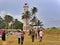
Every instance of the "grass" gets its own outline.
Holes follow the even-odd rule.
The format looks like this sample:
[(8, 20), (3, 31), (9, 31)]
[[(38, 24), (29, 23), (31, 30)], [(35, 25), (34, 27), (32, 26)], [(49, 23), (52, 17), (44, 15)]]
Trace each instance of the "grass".
[[(24, 43), (23, 45), (60, 45), (60, 35), (56, 35), (58, 34), (54, 32), (52, 33), (53, 32), (47, 33), (50, 32), (45, 30), (44, 32), (42, 44), (40, 41), (39, 43), (39, 39), (35, 39), (35, 40), (34, 44), (31, 40), (31, 37), (27, 35), (29, 34), (27, 33), (25, 34), (25, 38)], [(8, 36), (6, 42), (6, 44), (4, 45), (18, 45), (17, 40), (17, 33), (11, 36)], [(0, 45), (1, 45), (1, 41), (2, 42), (0, 39)], [(59, 32), (59, 31), (58, 30), (58, 32)]]
[(2, 40), (0, 40), (0, 45), (2, 45)]

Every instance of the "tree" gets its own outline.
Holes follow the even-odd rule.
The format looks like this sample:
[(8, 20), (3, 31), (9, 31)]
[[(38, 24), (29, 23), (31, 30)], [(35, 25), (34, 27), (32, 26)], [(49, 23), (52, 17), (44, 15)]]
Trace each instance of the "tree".
[(39, 20), (38, 21), (36, 24), (38, 26), (43, 26), (42, 22)]
[(37, 18), (34, 16), (31, 21), (32, 23), (32, 25), (36, 25), (37, 21)]
[[(22, 29), (23, 27), (23, 23), (19, 21), (17, 20), (19, 19), (15, 19), (14, 23), (13, 24), (13, 29)], [(12, 24), (11, 27), (12, 29)]]
[(57, 27), (51, 27), (51, 29), (57, 29)]
[(22, 19), (29, 19), (30, 17), (30, 12), (29, 11), (25, 11), (27, 12), (23, 13)]
[(32, 17), (31, 21), (33, 25), (36, 25), (37, 21), (37, 18), (35, 14), (36, 14), (37, 10), (37, 8), (35, 7), (33, 7), (32, 11), (31, 15), (32, 13), (31, 17)]
[(33, 7), (32, 11), (32, 15), (35, 15), (37, 11), (37, 8), (35, 7)]
[(0, 24), (1, 24), (3, 20), (1, 16), (0, 17)]
[(5, 21), (4, 23), (3, 21), (0, 25), (0, 29), (4, 29), (6, 25)]
[(0, 15), (0, 29), (5, 28), (5, 23), (2, 17)]
[(6, 25), (6, 29), (10, 28), (9, 27), (9, 24), (12, 20), (13, 22), (13, 17), (9, 15), (5, 15), (4, 20), (5, 18)]

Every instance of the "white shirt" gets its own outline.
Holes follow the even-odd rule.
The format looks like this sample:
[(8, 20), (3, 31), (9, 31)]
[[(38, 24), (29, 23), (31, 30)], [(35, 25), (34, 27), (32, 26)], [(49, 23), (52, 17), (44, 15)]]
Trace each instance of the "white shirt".
[(18, 33), (18, 38), (21, 38), (21, 32)]

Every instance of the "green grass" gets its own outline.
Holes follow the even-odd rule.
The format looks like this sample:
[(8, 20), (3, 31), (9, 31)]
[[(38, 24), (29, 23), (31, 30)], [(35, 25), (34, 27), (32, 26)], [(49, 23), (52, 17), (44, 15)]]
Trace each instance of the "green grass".
[[(24, 44), (23, 45), (60, 45), (60, 34), (59, 33), (57, 34), (57, 33), (55, 33), (55, 32), (59, 32), (59, 31), (55, 31), (55, 32), (54, 31), (47, 31), (47, 30), (43, 31), (44, 32), (42, 44), (41, 42), (39, 42), (39, 39), (35, 39), (35, 42), (34, 43), (31, 41), (31, 37), (30, 36), (28, 36), (28, 33), (25, 34), (25, 40), (24, 40)], [(18, 43), (17, 43), (17, 35), (15, 34), (11, 36), (8, 36), (7, 40), (6, 40), (6, 44), (5, 45), (18, 45)], [(1, 42), (0, 42), (0, 45), (1, 45)], [(59, 35), (58, 34), (59, 34)], [(1, 41), (1, 40), (0, 40)]]

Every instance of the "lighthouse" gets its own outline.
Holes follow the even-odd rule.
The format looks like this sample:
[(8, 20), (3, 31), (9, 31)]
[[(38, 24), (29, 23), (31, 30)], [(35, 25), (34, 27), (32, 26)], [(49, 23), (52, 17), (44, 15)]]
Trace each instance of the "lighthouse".
[[(29, 24), (29, 19), (24, 18), (23, 21), (23, 30), (28, 30)], [(28, 5), (29, 4), (25, 3), (23, 9), (24, 7), (24, 15), (28, 10)]]

